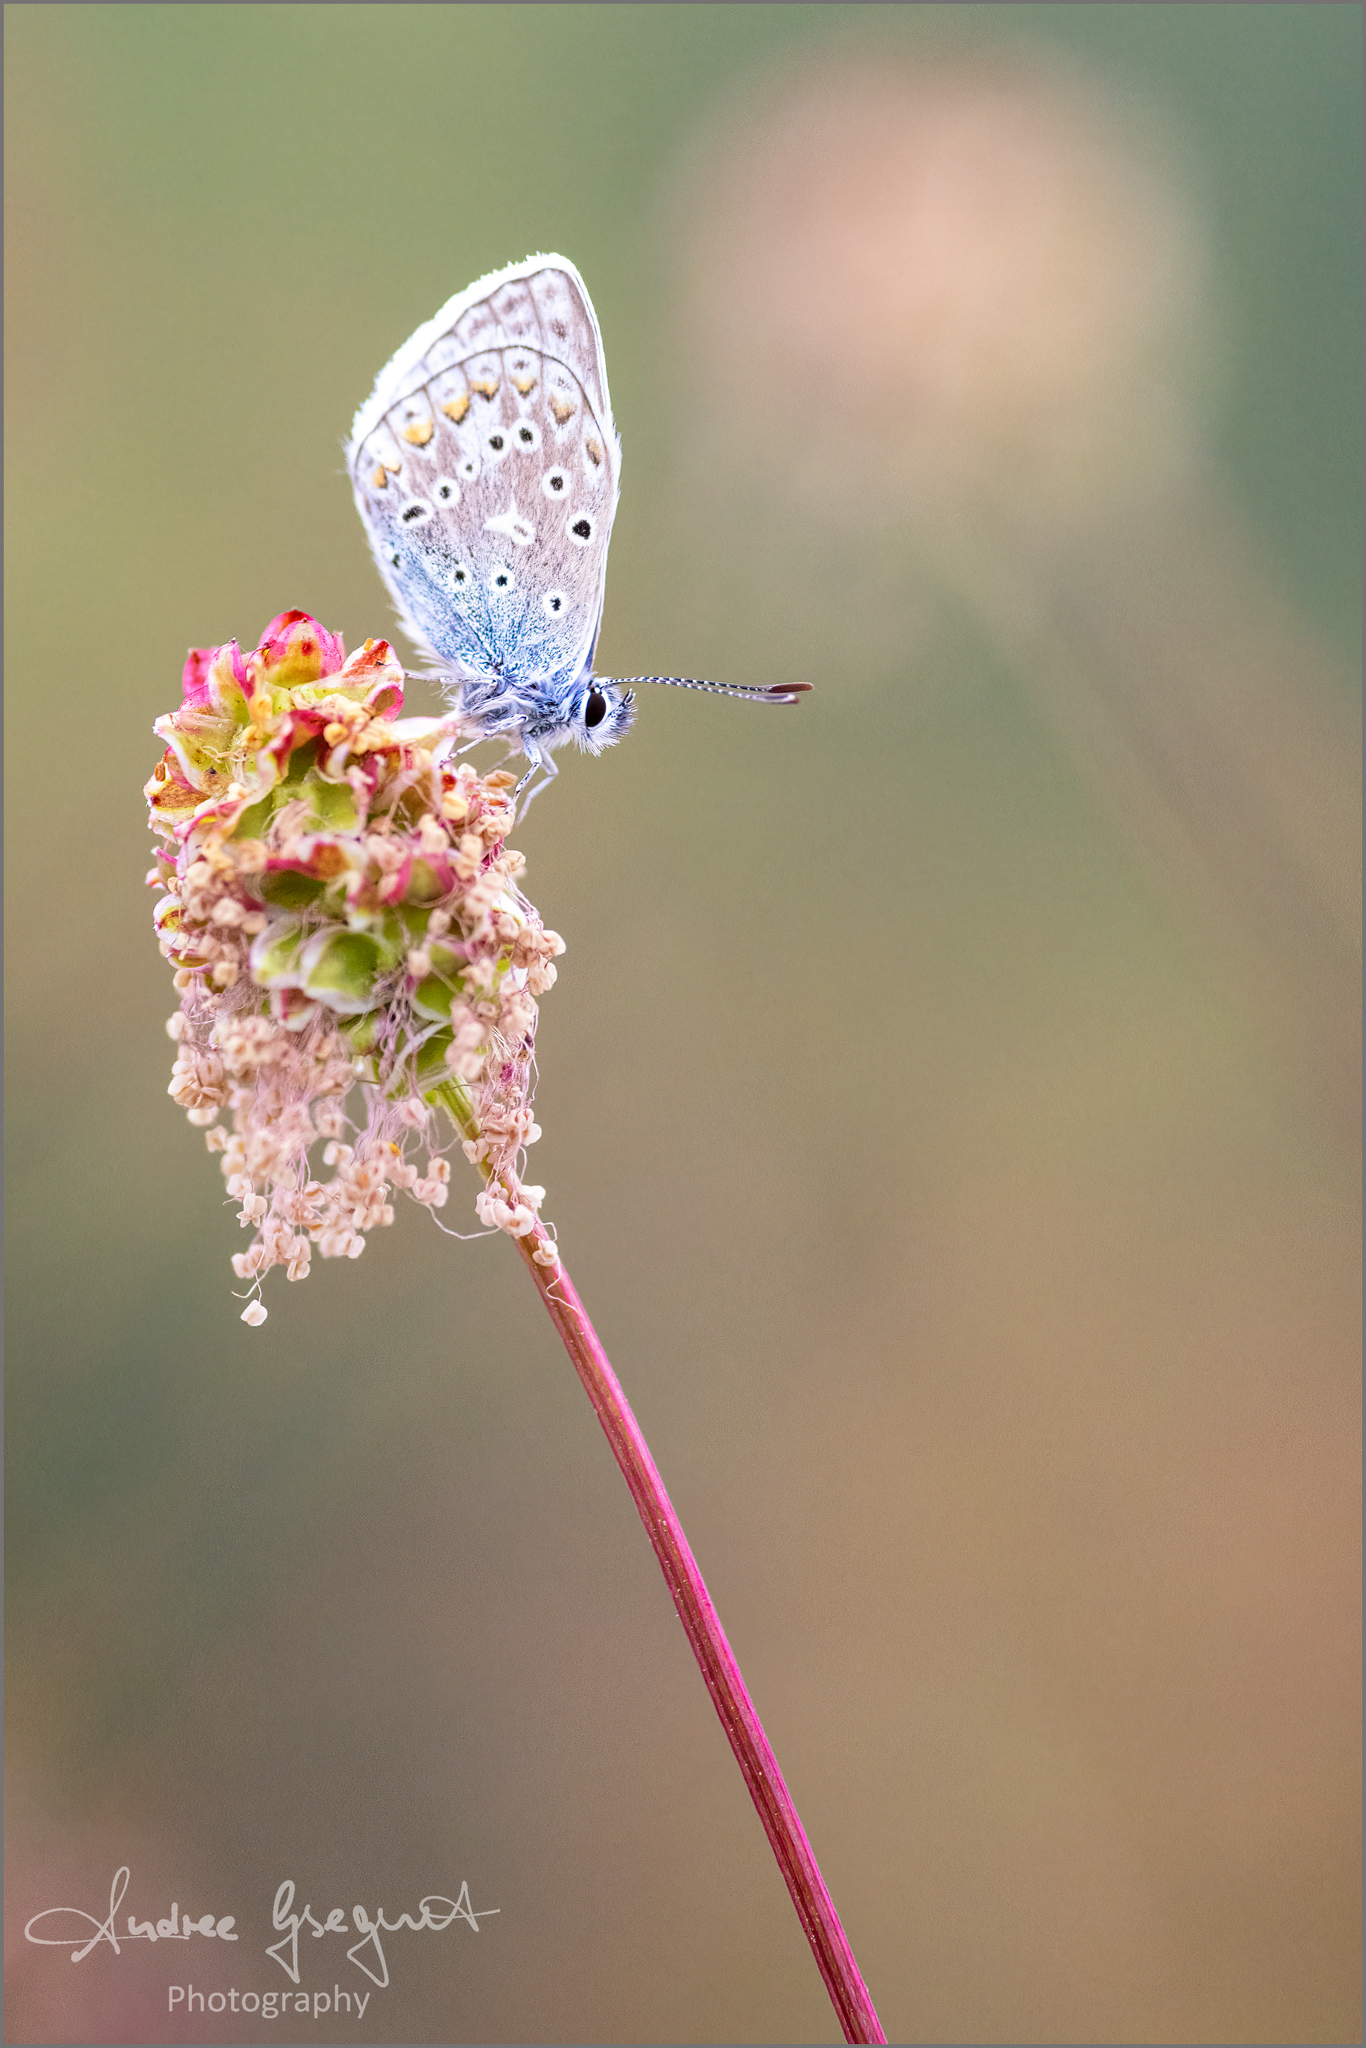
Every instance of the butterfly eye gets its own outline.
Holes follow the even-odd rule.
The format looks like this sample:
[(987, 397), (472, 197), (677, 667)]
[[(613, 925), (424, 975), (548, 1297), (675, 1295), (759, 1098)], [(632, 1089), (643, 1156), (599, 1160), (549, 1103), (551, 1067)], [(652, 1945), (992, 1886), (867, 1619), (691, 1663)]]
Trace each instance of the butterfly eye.
[(585, 547), (589, 545), (594, 535), (595, 523), (586, 513), (566, 523), (566, 533), (568, 538), (574, 545)]
[(585, 703), (584, 714), (584, 725), (590, 731), (600, 724), (607, 714), (609, 706), (608, 700), (604, 693), (594, 688), (589, 690)]
[(553, 501), (558, 499), (567, 500), (570, 493), (570, 480), (567, 470), (557, 467), (548, 471), (542, 479), (541, 488), (543, 494)]
[(433, 487), (433, 496), (442, 504), (452, 507), (459, 504), (461, 495), (460, 487), (454, 479), (443, 476), (437, 479)]
[(539, 447), (541, 438), (539, 428), (531, 421), (524, 418), (518, 421), (513, 431), (517, 447), (525, 451), (533, 452)]
[(543, 600), (543, 608), (547, 616), (554, 619), (563, 617), (567, 609), (567, 596), (562, 592), (557, 590), (547, 593)]

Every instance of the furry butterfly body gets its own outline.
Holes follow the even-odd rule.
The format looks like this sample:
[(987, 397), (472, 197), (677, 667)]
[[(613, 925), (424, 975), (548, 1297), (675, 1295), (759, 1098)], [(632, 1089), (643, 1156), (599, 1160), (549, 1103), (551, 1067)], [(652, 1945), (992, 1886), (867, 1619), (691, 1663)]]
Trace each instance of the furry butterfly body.
[(471, 738), (502, 737), (521, 748), (530, 765), (523, 782), (555, 775), (550, 750), (568, 740), (595, 754), (620, 737), (632, 721), (633, 681), (673, 682), (766, 701), (792, 701), (791, 691), (749, 690), (680, 678), (595, 679), (592, 661), (602, 615), (608, 547), (619, 495), (621, 450), (612, 417), (601, 335), (591, 301), (576, 267), (558, 255), (540, 255), (483, 278), (454, 297), (395, 354), (354, 422), (346, 457), (357, 507), (405, 631), (433, 658)]

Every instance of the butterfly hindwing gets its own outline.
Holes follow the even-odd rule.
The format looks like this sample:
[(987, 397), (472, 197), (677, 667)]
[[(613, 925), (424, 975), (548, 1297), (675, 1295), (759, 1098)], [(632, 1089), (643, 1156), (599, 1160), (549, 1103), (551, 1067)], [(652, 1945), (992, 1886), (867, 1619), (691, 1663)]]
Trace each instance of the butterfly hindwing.
[(612, 420), (601, 340), (589, 298), (574, 266), (558, 256), (541, 256), (486, 278), (452, 300), (396, 354), (356, 419), (347, 454), (353, 489), (376, 559), (408, 630), (463, 684), (471, 713), (487, 700), (490, 728), (518, 723), (533, 704), (548, 705), (571, 686), (590, 659), (602, 606), (608, 544), (619, 488), (620, 451)]

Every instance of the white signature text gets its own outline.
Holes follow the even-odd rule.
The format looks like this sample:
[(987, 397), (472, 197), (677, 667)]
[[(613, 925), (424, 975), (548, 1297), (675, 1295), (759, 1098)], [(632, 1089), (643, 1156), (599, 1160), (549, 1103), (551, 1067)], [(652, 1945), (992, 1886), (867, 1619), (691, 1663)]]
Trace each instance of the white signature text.
[[(114, 1920), (130, 1879), (130, 1867), (122, 1865), (111, 1882), (109, 1910), (103, 1922), (75, 1907), (50, 1908), (33, 1916), (25, 1926), (26, 1939), (38, 1944), (71, 1947), (73, 1963), (83, 1960), (99, 1943), (107, 1941), (117, 1954), (122, 1952)], [(159, 1920), (138, 1922), (130, 1913), (124, 1940), (186, 1940), (195, 1935), (237, 1942), (234, 1915), (216, 1917), (211, 1913), (180, 1916), (178, 1904), (173, 1902), (169, 1914)], [(86, 1924), (95, 1930), (82, 1943), (80, 1934), (70, 1930), (62, 1934), (38, 1935), (33, 1931), (39, 1923), (61, 1916)]]
[[(346, 1951), (348, 1958), (381, 1989), (389, 1986), (387, 1963), (380, 1937), (381, 1932), (412, 1931), (442, 1931), (460, 1918), (479, 1933), (479, 1919), (497, 1914), (501, 1909), (473, 1910), (466, 1880), (456, 1901), (440, 1895), (429, 1895), (420, 1900), (416, 1919), (405, 1912), (390, 1921), (381, 1906), (373, 1915), (360, 1903), (352, 1908), (351, 1925), (363, 1939)], [(271, 1920), (276, 1930), (287, 1929), (286, 1937), (265, 1951), (279, 1963), (294, 1984), (299, 1983), (299, 1930), (306, 1925), (315, 1939), (351, 1931), (343, 1908), (332, 1908), (320, 1922), (307, 1903), (300, 1914), (292, 1911), (296, 1886), (287, 1879), (277, 1888)], [(361, 1959), (368, 1948), (371, 1954), (368, 1961)]]

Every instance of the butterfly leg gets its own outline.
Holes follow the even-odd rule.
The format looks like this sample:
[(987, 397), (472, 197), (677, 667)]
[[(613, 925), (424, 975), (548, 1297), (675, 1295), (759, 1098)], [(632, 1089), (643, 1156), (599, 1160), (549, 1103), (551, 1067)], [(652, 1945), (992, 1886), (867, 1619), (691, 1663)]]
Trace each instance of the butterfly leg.
[[(543, 753), (533, 740), (523, 739), (523, 750), (531, 765), (513, 790), (513, 798), (518, 820), (523, 819), (532, 799), (558, 775), (558, 768), (549, 752)], [(533, 781), (539, 775), (540, 781)]]
[(503, 738), (503, 754), (501, 758), (505, 760), (519, 749), (515, 735), (511, 738), (498, 734), (479, 734), (454, 751), (456, 757), (463, 756), (479, 746), (490, 743), (497, 738)]

